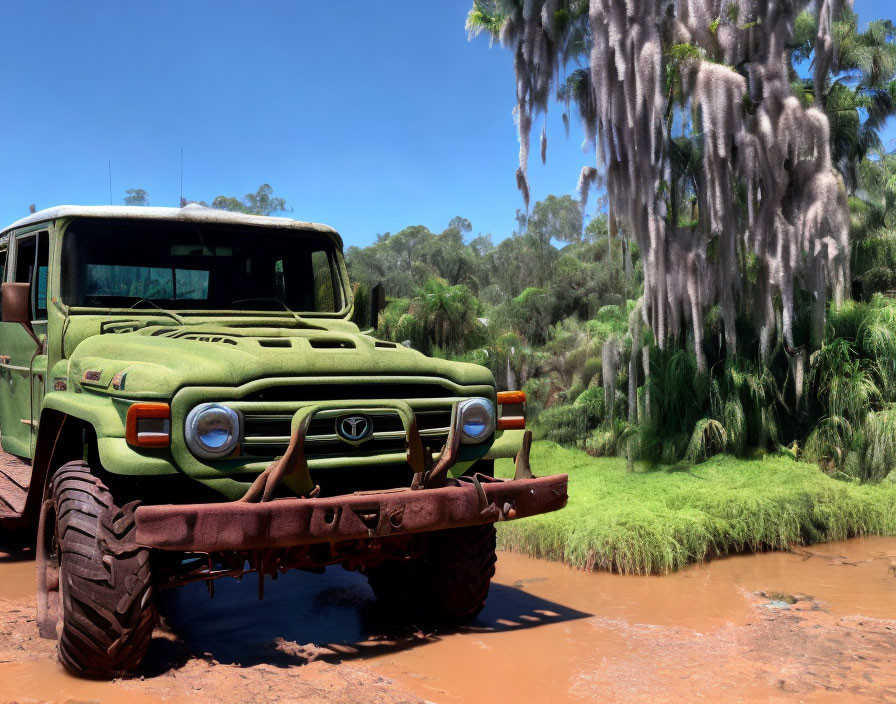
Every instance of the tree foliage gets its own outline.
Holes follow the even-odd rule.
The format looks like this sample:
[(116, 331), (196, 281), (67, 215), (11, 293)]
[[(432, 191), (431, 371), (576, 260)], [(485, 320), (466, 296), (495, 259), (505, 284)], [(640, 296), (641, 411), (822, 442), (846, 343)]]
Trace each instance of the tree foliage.
[[(525, 344), (531, 374), (524, 380), (542, 434), (602, 454), (622, 452), (658, 462), (700, 461), (717, 452), (778, 451), (820, 463), (832, 473), (875, 481), (891, 472), (896, 440), (892, 422), (896, 393), (896, 302), (879, 294), (896, 294), (896, 156), (883, 150), (879, 131), (896, 112), (896, 32), (890, 19), (872, 22), (862, 31), (850, 3), (830, 0), (784, 4), (666, 0), (624, 3), (607, 0), (475, 0), (466, 24), (471, 36), (483, 32), (513, 51), (520, 149), (517, 181), (526, 207), (517, 234), (496, 246), (494, 258), (513, 276), (494, 276), (503, 298), (484, 296), (504, 322), (513, 345)], [(580, 238), (563, 248), (543, 248), (558, 204), (547, 199), (529, 211), (528, 164), (530, 132), (555, 97), (567, 126), (573, 106), (599, 159), (581, 170), (579, 204), (596, 188), (605, 197)], [(645, 287), (603, 286), (624, 295), (599, 307), (563, 308), (564, 291), (586, 291), (596, 276), (613, 274), (613, 268), (592, 263), (620, 262), (623, 282), (644, 280)], [(576, 412), (577, 398), (604, 398), (587, 423)], [(526, 280), (527, 289), (513, 288), (513, 281)], [(542, 128), (542, 159), (548, 144)]]
[[(604, 188), (609, 204), (609, 243), (621, 232), (624, 252), (630, 239), (638, 244), (644, 263), (643, 318), (661, 347), (669, 344), (692, 347), (702, 373), (708, 369), (704, 320), (710, 309), (718, 309), (727, 354), (738, 353), (738, 319), (747, 314), (761, 331), (760, 356), (767, 362), (774, 335), (782, 335), (789, 347), (818, 342), (829, 292), (839, 304), (849, 293), (849, 257), (846, 194), (833, 166), (841, 153), (833, 152), (829, 120), (822, 110), (834, 94), (824, 83), (854, 66), (833, 50), (838, 36), (831, 26), (843, 3), (837, 0), (813, 3), (815, 25), (799, 12), (811, 3), (807, 0), (782, 6), (736, 0), (721, 5), (713, 0), (648, 0), (629, 4), (608, 0), (475, 0), (466, 25), (472, 34), (485, 31), (513, 52), (517, 102), (515, 112), (521, 146), (517, 180), (525, 205), (529, 202), (527, 168), (531, 130), (554, 96), (568, 108), (575, 102), (588, 144), (596, 146), (596, 164), (583, 167), (579, 182), (582, 202), (596, 182)], [(804, 340), (794, 337), (795, 304), (805, 291), (816, 301), (814, 324)], [(798, 63), (811, 60), (815, 85), (799, 85)], [(542, 157), (547, 144), (542, 130)]]
[(130, 206), (149, 206), (149, 195), (147, 191), (141, 188), (133, 188), (125, 190), (124, 204)]
[[(383, 283), (392, 302), (383, 314), (381, 332), (394, 341), (406, 342), (427, 351), (485, 364), (492, 370), (502, 387), (517, 389), (539, 375), (549, 379), (537, 403), (553, 401), (561, 397), (572, 402), (599, 374), (600, 349), (608, 319), (617, 320), (609, 327), (622, 334), (628, 314), (625, 299), (635, 296), (640, 287), (640, 262), (636, 250), (629, 252), (628, 265), (619, 245), (609, 243), (605, 216), (591, 222), (583, 239), (580, 203), (569, 196), (550, 196), (535, 205), (530, 218), (518, 218), (518, 232), (494, 246), (489, 235), (474, 235), (471, 222), (455, 216), (438, 235), (419, 225), (378, 236), (374, 244), (366, 248), (350, 247), (346, 254), (347, 266), (359, 292)], [(597, 317), (595, 333), (583, 327), (584, 321)]]
[(266, 216), (290, 210), (285, 198), (273, 196), (273, 189), (268, 183), (260, 185), (256, 192), (247, 194), (241, 199), (230, 196), (219, 195), (214, 198), (211, 204), (211, 208), (236, 212)]

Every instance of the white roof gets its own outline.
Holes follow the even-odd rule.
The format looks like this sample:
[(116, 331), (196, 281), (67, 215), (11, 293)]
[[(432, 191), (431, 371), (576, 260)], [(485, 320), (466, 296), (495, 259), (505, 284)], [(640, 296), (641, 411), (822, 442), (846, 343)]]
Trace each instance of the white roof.
[(335, 230), (327, 225), (297, 221), (290, 218), (252, 215), (209, 208), (194, 204), (190, 204), (182, 208), (164, 207), (121, 206), (82, 206), (62, 205), (39, 211), (17, 221), (0, 231), (0, 235), (34, 224), (65, 218), (81, 217), (88, 218), (158, 220), (166, 220), (178, 222), (242, 225), (261, 227), (282, 228), (323, 233), (333, 236), (341, 243), (341, 239)]

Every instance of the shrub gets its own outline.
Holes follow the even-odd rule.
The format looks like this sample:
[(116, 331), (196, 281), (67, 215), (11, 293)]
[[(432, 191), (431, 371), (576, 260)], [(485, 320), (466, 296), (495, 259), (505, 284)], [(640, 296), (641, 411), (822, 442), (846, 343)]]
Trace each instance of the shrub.
[(894, 273), (889, 267), (883, 266), (878, 266), (868, 270), (858, 278), (862, 283), (863, 293), (866, 295), (889, 291), (894, 288)]
[(857, 468), (845, 468), (844, 472), (864, 481), (879, 481), (885, 478), (896, 466), (896, 407), (890, 406), (882, 410), (868, 413), (863, 426), (861, 460)]
[(527, 410), (530, 417), (538, 418), (548, 402), (552, 387), (550, 380), (543, 377), (533, 377), (524, 384), (523, 389), (527, 397)]
[(846, 460), (849, 447), (848, 440), (852, 435), (853, 429), (848, 420), (841, 416), (832, 416), (824, 418), (818, 422), (806, 440), (803, 458), (815, 462), (828, 469), (841, 468)]
[(744, 453), (747, 435), (746, 419), (740, 398), (734, 397), (725, 401), (722, 410), (720, 421), (726, 433), (728, 451), (734, 454), (740, 455)]
[(536, 430), (539, 437), (550, 440), (559, 444), (577, 446), (585, 442), (588, 430), (588, 417), (584, 408), (571, 405), (556, 405), (541, 412), (537, 420)]
[(672, 463), (680, 459), (696, 423), (704, 415), (709, 397), (710, 383), (707, 375), (698, 373), (694, 353), (679, 349), (667, 349), (651, 348), (650, 353), (650, 376), (647, 381), (650, 402), (649, 421), (642, 429), (641, 448), (643, 457), (648, 460)]
[(582, 371), (582, 378), (585, 383), (589, 385), (592, 380), (596, 380), (600, 381), (602, 370), (602, 360), (598, 355), (593, 357), (589, 357), (584, 363)]
[(826, 407), (829, 415), (842, 417), (853, 423), (862, 419), (869, 406), (880, 399), (881, 393), (865, 360), (859, 358), (853, 345), (847, 339), (839, 338), (825, 345), (811, 356), (811, 379), (817, 386), (817, 394)]
[(605, 414), (605, 400), (603, 388), (596, 386), (592, 386), (582, 392), (575, 401), (574, 406), (581, 409), (585, 413), (587, 422), (590, 428), (595, 428), (604, 420)]
[(728, 441), (726, 430), (717, 420), (704, 418), (697, 422), (688, 444), (684, 459), (692, 463), (699, 463), (714, 455), (725, 451)]

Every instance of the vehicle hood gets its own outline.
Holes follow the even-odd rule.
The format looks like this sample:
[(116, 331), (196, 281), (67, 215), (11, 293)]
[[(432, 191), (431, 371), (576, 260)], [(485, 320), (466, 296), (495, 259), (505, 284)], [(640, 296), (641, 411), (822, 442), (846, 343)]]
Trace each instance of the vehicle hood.
[(404, 346), (385, 342), (351, 330), (355, 326), (342, 324), (347, 330), (271, 328), (239, 328), (210, 324), (172, 327), (154, 326), (90, 336), (79, 343), (68, 358), (68, 382), (88, 389), (133, 398), (170, 398), (181, 388), (191, 386), (238, 386), (261, 378), (306, 376), (419, 376), (438, 377), (462, 385), (495, 385), (491, 372), (482, 366), (431, 358)]

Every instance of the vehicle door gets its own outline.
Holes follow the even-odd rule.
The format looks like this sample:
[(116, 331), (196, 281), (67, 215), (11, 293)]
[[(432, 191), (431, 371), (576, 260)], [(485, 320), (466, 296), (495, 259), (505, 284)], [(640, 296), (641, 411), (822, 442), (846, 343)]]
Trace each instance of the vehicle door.
[(36, 433), (36, 424), (46, 377), (46, 355), (44, 351), (47, 325), (47, 292), (49, 249), (49, 232), (44, 230), (16, 236), (9, 241), (9, 256), (5, 280), (30, 284), (32, 331), (18, 323), (0, 322), (0, 445), (4, 451), (22, 457), (31, 457)]

